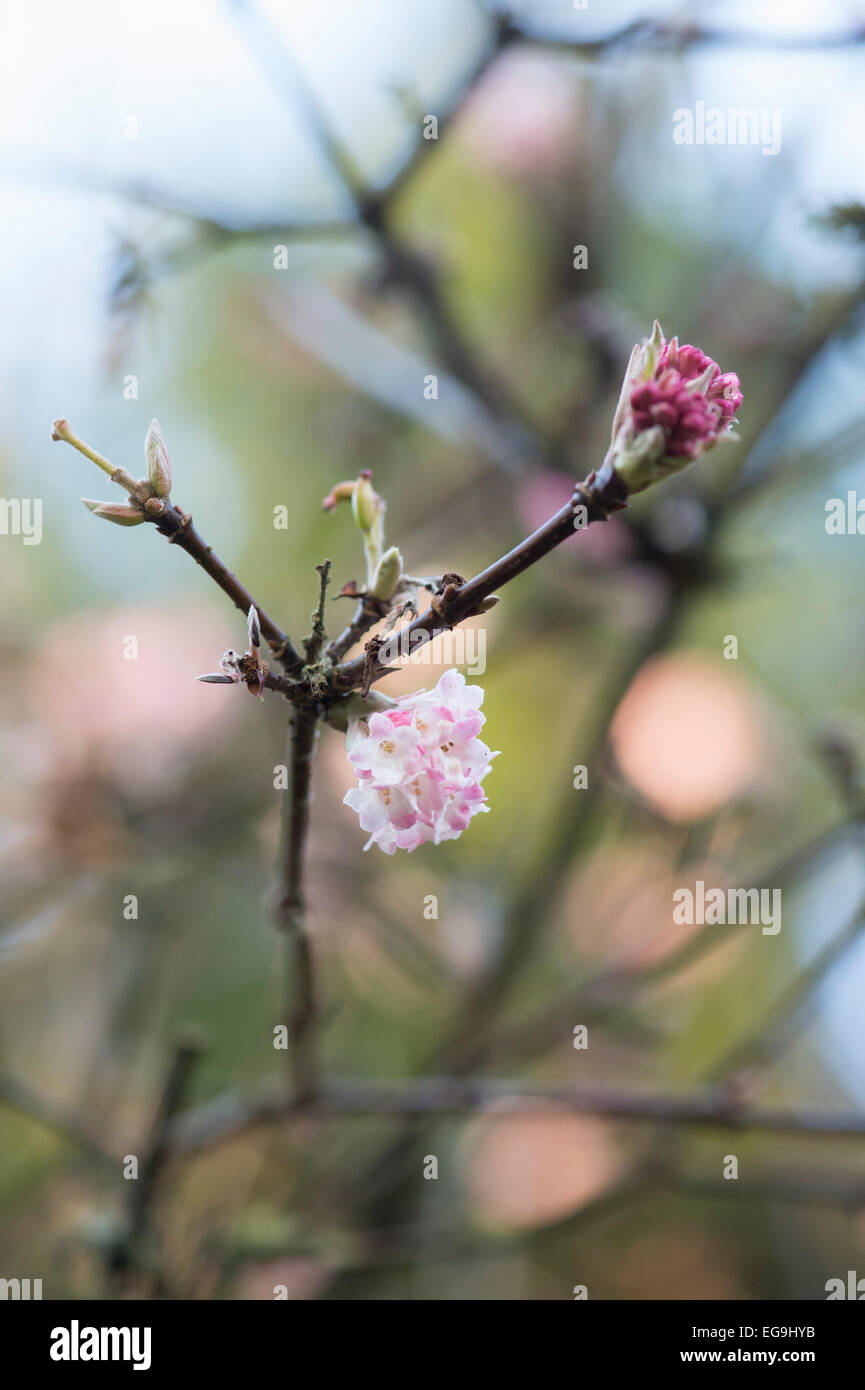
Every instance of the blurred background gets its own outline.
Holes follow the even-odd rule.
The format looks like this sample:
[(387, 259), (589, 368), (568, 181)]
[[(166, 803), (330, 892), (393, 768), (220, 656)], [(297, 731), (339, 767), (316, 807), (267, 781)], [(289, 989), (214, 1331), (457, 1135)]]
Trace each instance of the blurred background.
[[(42, 501), (42, 542), (2, 534), (0, 1275), (43, 1278), (43, 1297), (297, 1298), (556, 1299), (585, 1284), (592, 1299), (811, 1299), (865, 1261), (864, 938), (862, 538), (826, 533), (826, 502), (856, 489), (863, 475), (863, 13), (850, 3), (722, 4), (698, 7), (536, 3), (499, 13), (469, 0), (273, 3), (3, 3), (1, 7), (0, 493)], [(275, 1084), (279, 981), (269, 893), (278, 832), (286, 705), (193, 681), (244, 640), (243, 619), (183, 554), (148, 528), (126, 532), (87, 516), (78, 497), (108, 497), (110, 483), (49, 434), (59, 415), (113, 462), (139, 474), (148, 421), (159, 416), (175, 471), (175, 496), (216, 551), (296, 639), (308, 631), (319, 560), (331, 556), (337, 586), (363, 573), (349, 512), (322, 513), (325, 492), (367, 467), (388, 502), (388, 532), (413, 574), (476, 573), (548, 517), (602, 458), (628, 353), (655, 318), (742, 378), (741, 440), (567, 544), (506, 589), (483, 624), (490, 808), (457, 842), (385, 859), (341, 801), (351, 782), (340, 735), (325, 730), (316, 755), (309, 915), (324, 999), (318, 1046), (324, 1076), (406, 1084), (445, 1072), (488, 1082), (425, 1115), (316, 1114), (279, 1123), (243, 1107)], [(674, 925), (672, 891), (697, 881), (783, 889), (782, 931)], [(780, 110), (782, 147), (675, 145), (672, 112), (696, 105)], [(395, 695), (434, 683), (443, 665), (415, 663), (380, 687)], [(695, 1118), (702, 1104), (738, 1115), (738, 1129)], [(123, 1156), (145, 1156), (145, 1183), (123, 1181)], [(332, 633), (350, 617), (346, 600), (330, 601)], [(185, 1069), (190, 1024), (206, 1045)], [(739, 1157), (739, 1179), (722, 1178), (725, 1155)]]

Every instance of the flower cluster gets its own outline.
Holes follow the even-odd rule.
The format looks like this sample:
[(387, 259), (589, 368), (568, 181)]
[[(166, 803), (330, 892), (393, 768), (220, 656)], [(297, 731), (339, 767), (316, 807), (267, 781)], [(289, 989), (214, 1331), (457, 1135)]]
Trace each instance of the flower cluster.
[(461, 673), (451, 669), (443, 674), (434, 688), (396, 701), (392, 707), (348, 723), (347, 755), (358, 776), (358, 786), (347, 793), (343, 801), (358, 813), (361, 827), (371, 835), (365, 849), (375, 843), (388, 855), (399, 849), (413, 850), (429, 840), (436, 844), (459, 836), (476, 813), (488, 811), (482, 783), (495, 755), (477, 736), (485, 721), (479, 709), (484, 697), (481, 687), (467, 684)]
[(629, 493), (639, 492), (660, 479), (687, 466), (722, 439), (732, 437), (731, 430), (743, 398), (738, 378), (734, 373), (722, 373), (717, 363), (692, 344), (680, 346), (676, 337), (667, 343), (657, 321), (651, 339), (633, 349), (614, 422), (610, 460)]

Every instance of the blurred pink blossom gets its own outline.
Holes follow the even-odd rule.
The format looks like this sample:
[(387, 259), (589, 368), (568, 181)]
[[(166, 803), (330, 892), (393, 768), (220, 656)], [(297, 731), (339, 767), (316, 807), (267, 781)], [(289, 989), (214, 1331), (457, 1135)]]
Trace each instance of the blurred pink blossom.
[(213, 692), (196, 683), (195, 674), (225, 647), (243, 620), (217, 616), (210, 608), (194, 603), (161, 607), (150, 604), (90, 612), (62, 622), (44, 634), (43, 651), (31, 667), (29, 709), (40, 725), (46, 774), (70, 779), (85, 774), (120, 781), (132, 792), (174, 782), (240, 715), (239, 701), (231, 698), (214, 699)]

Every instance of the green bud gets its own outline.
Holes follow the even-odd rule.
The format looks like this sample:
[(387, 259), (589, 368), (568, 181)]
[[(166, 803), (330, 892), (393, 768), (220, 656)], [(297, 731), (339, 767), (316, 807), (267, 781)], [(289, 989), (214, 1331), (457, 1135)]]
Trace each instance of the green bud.
[(403, 562), (402, 557), (397, 547), (391, 546), (383, 555), (378, 565), (372, 588), (373, 596), (378, 599), (389, 600), (403, 575)]
[(352, 496), (352, 508), (357, 524), (362, 531), (368, 533), (381, 528), (385, 506), (383, 500), (372, 487), (369, 471), (365, 471), (358, 477)]
[(146, 439), (145, 448), (148, 481), (157, 497), (166, 497), (170, 494), (172, 483), (172, 470), (158, 420), (154, 419), (151, 423)]

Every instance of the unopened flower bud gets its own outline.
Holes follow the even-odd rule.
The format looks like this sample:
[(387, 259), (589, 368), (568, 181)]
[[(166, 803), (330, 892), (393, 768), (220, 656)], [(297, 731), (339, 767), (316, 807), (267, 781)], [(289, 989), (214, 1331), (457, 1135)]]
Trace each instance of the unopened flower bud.
[(694, 345), (680, 346), (676, 337), (667, 343), (656, 320), (651, 337), (632, 352), (614, 419), (612, 443), (607, 460), (629, 493), (638, 492), (669, 475), (682, 470), (724, 438), (732, 438), (731, 427), (742, 400), (738, 379), (732, 372), (722, 375), (716, 362)]
[(403, 564), (402, 557), (397, 547), (391, 546), (384, 554), (380, 561), (376, 572), (372, 590), (373, 597), (383, 600), (389, 600), (402, 576), (403, 570)]
[(371, 473), (365, 469), (359, 476), (352, 493), (352, 509), (358, 526), (364, 533), (370, 533), (381, 526), (385, 507), (384, 501), (374, 490), (371, 483)]
[(170, 494), (172, 483), (172, 473), (169, 459), (158, 420), (154, 419), (149, 428), (145, 445), (148, 481), (157, 497), (166, 497)]
[(82, 498), (82, 502), (89, 511), (95, 515), (119, 525), (128, 527), (140, 525), (146, 520), (140, 509), (128, 505), (108, 503)]

